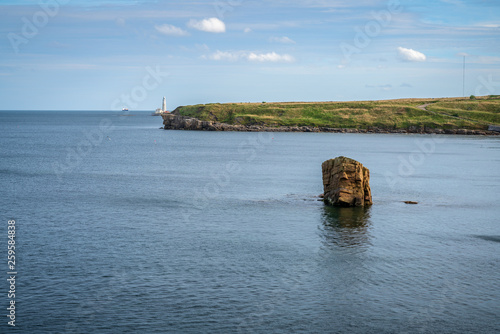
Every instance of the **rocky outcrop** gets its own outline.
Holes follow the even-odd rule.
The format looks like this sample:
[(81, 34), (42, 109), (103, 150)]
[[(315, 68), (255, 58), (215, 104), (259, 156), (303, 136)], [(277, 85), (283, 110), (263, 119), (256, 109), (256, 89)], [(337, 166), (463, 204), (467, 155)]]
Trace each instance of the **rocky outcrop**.
[(490, 131), (500, 132), (500, 126), (490, 125), (488, 128), (489, 132)]
[(407, 129), (385, 129), (374, 127), (370, 127), (366, 129), (334, 128), (328, 127), (294, 126), (289, 126), (271, 127), (260, 125), (249, 125), (229, 124), (213, 121), (202, 121), (196, 118), (178, 115), (173, 114), (162, 114), (163, 120), (164, 130), (187, 130), (210, 131), (235, 131), (258, 132), (319, 132), (342, 133), (392, 133), (407, 134), (411, 133), (422, 134), (450, 134), (473, 135), (500, 135), (500, 133), (492, 131), (461, 129), (434, 129), (423, 127), (418, 127), (412, 126)]
[(325, 161), (322, 166), (324, 193), (324, 203), (337, 206), (364, 206), (372, 204), (371, 190), (369, 184), (369, 170), (360, 163), (352, 159), (343, 156)]
[(197, 119), (173, 114), (163, 114), (162, 117), (163, 119), (164, 129), (169, 130), (169, 129), (176, 130), (212, 130), (212, 122), (201, 121)]

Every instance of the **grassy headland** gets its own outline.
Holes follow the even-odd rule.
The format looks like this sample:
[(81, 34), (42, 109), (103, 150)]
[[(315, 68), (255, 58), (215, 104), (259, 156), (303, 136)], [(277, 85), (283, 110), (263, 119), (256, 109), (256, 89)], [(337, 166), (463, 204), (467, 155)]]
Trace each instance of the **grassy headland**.
[(261, 125), (270, 127), (287, 126), (300, 126), (365, 129), (374, 127), (384, 129), (406, 129), (413, 126), (437, 129), (466, 129), (485, 130), (490, 125), (500, 125), (500, 96), (488, 96), (475, 98), (408, 99), (369, 101), (343, 102), (304, 102), (240, 103), (219, 103), (185, 106), (178, 107), (173, 113), (193, 117), (205, 121), (215, 121), (228, 124), (255, 125)]

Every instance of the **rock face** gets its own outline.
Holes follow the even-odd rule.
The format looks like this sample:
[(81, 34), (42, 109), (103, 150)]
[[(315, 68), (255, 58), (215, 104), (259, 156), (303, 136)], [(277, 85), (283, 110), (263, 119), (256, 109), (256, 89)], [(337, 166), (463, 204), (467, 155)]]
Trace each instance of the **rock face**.
[(216, 130), (211, 128), (213, 122), (207, 122), (201, 121), (195, 118), (186, 117), (178, 115), (170, 114), (163, 114), (162, 117), (164, 121), (164, 129), (172, 129), (195, 130)]
[(230, 124), (213, 121), (202, 121), (196, 118), (179, 115), (174, 113), (166, 114), (162, 115), (165, 130), (186, 130), (209, 131), (235, 131), (258, 132), (318, 132), (341, 133), (394, 133), (405, 134), (409, 133), (430, 134), (450, 134), (473, 135), (500, 135), (500, 132), (478, 130), (456, 129), (433, 129), (422, 127), (416, 127), (412, 126), (407, 129), (384, 129), (373, 127), (366, 129), (355, 129), (337, 128), (323, 127), (301, 126), (285, 126), (273, 127), (261, 125), (252, 125)]
[(352, 159), (343, 156), (325, 161), (322, 165), (324, 192), (324, 203), (337, 206), (364, 206), (372, 204), (371, 190), (369, 184), (369, 170), (360, 163)]
[(490, 125), (488, 129), (490, 131), (500, 132), (500, 126)]

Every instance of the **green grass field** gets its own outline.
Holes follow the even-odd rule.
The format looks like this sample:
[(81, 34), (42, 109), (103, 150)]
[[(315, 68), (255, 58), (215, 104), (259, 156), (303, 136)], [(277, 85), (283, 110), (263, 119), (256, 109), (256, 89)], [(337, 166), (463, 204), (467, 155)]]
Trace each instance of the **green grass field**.
[[(178, 107), (174, 113), (207, 121), (216, 121), (231, 124), (276, 126), (305, 126), (366, 129), (370, 127), (376, 127), (386, 129), (406, 129), (411, 126), (447, 129), (487, 129), (488, 125), (500, 125), (500, 99), (496, 95), (476, 98), (408, 99), (348, 102), (299, 102), (247, 103), (219, 103)], [(417, 107), (429, 103), (425, 111)]]

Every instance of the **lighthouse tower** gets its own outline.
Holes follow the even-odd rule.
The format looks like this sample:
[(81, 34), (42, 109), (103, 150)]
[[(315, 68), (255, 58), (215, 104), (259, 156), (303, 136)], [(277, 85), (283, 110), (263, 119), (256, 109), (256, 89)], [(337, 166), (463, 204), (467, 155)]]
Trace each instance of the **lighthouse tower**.
[(163, 97), (162, 110), (164, 112), (168, 111), (167, 110), (166, 105), (166, 99), (167, 98)]

